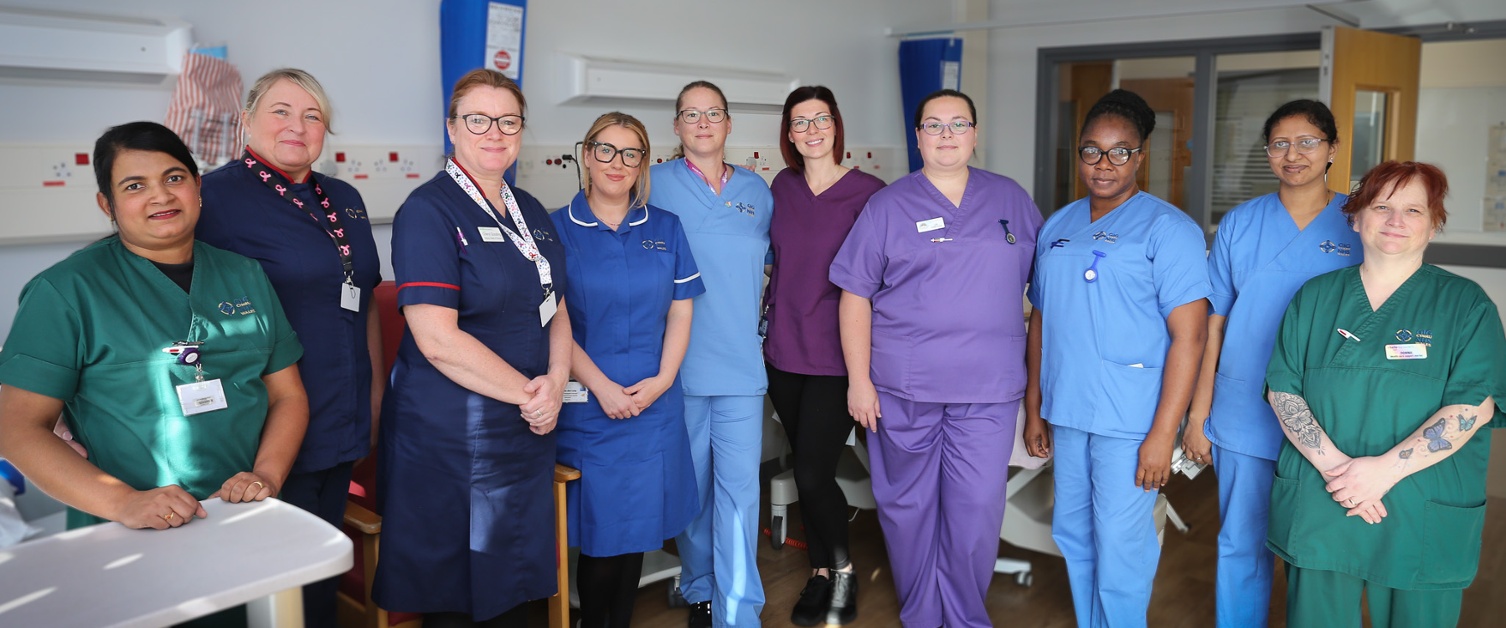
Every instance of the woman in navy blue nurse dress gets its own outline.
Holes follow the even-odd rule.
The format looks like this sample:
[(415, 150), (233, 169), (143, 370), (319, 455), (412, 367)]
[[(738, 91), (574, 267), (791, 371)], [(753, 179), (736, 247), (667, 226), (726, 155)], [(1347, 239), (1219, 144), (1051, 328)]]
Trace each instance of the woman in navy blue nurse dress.
[(448, 126), (455, 153), (444, 171), (414, 191), (400, 208), (394, 224), (393, 264), (399, 286), (398, 301), (408, 321), (384, 406), (379, 447), (379, 495), (384, 524), (382, 551), (372, 592), (377, 603), (388, 610), (425, 613), (425, 626), (526, 626), (524, 603), (556, 592), (551, 483), (556, 454), (553, 430), (569, 368), (570, 336), (568, 314), (560, 295), (566, 288), (564, 253), (545, 210), (532, 196), (503, 184), (501, 175), (516, 157), (523, 120), (523, 96), (512, 81), (494, 71), (478, 70), (462, 78), (455, 87)]
[(626, 627), (631, 621), (644, 552), (654, 550), (684, 530), (699, 510), (697, 486), (691, 458), (679, 370), (689, 342), (693, 297), (706, 292), (679, 220), (674, 214), (648, 204), (648, 134), (639, 120), (618, 111), (600, 116), (587, 133), (582, 149), (583, 191), (551, 217), (570, 261), (567, 297), (576, 349), (571, 362), (572, 375), (588, 392), (568, 398), (559, 423), (559, 462), (582, 470), (581, 480), (568, 485), (570, 543), (582, 549), (576, 573), (583, 628)]

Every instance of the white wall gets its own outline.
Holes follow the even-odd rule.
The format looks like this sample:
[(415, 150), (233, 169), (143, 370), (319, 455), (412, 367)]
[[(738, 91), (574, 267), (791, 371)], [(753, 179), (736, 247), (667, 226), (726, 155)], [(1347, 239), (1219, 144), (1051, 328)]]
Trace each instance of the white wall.
[[(592, 119), (613, 106), (643, 118), (657, 147), (673, 145), (670, 103), (622, 103), (584, 106), (558, 104), (563, 91), (565, 54), (780, 72), (809, 84), (828, 84), (842, 103), (849, 145), (904, 146), (897, 72), (897, 40), (884, 36), (887, 27), (928, 18), (938, 6), (902, 0), (765, 0), (754, 3), (659, 0), (649, 5), (598, 0), (535, 0), (529, 4), (524, 62), (525, 93), (530, 100), (525, 145), (568, 145), (578, 141)], [(197, 42), (229, 45), (229, 57), (248, 83), (263, 72), (279, 66), (300, 66), (317, 76), (329, 92), (335, 111), (333, 145), (424, 145), (442, 141), (442, 113), (437, 0), (203, 2), (197, 0), (0, 0), (4, 6), (179, 19), (192, 24)], [(77, 143), (85, 151), (105, 128), (128, 120), (162, 120), (172, 89), (9, 81), (0, 85), (0, 143)], [(84, 244), (76, 243), (0, 247), (0, 339), (8, 332), (19, 292), (29, 278)], [(777, 115), (734, 112), (735, 122), (729, 145), (772, 145), (777, 139)], [(377, 226), (379, 243), (385, 260), (390, 228)]]

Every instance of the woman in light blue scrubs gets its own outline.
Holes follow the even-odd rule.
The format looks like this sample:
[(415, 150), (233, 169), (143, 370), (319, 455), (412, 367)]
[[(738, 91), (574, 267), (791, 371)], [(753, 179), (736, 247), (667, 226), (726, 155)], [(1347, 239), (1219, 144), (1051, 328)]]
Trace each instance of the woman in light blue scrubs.
[(1203, 234), (1198, 225), (1179, 209), (1137, 188), (1136, 178), (1155, 119), (1152, 109), (1135, 93), (1115, 89), (1088, 111), (1078, 145), (1078, 173), (1090, 195), (1055, 211), (1038, 235), (1033, 279), (1028, 294), (1034, 307), (1028, 334), (1025, 445), (1032, 456), (1055, 455), (1055, 497), (1053, 537), (1066, 561), (1079, 626), (1144, 626), (1160, 552), (1152, 514), (1158, 491), (1168, 480), (1177, 430), (1190, 401), (1206, 340), (1208, 283)]
[(685, 86), (677, 99), (674, 127), (684, 158), (652, 166), (649, 203), (678, 215), (707, 291), (694, 299), (690, 340), (681, 371), (685, 398), (685, 418), (700, 499), (700, 511), (675, 542), (682, 562), (681, 590), (691, 605), (689, 626), (757, 626), (765, 597), (756, 566), (760, 453), (767, 376), (763, 363), (758, 324), (765, 265), (770, 262), (771, 193), (766, 183), (751, 171), (724, 163), (724, 148), (732, 122), (723, 93), (711, 82), (697, 81)]
[(1327, 105), (1308, 99), (1283, 104), (1264, 123), (1263, 138), (1271, 169), (1279, 180), (1279, 191), (1250, 200), (1233, 209), (1221, 219), (1208, 262), (1212, 289), (1207, 346), (1184, 437), (1184, 450), (1194, 461), (1213, 464), (1219, 483), (1221, 529), (1218, 537), (1217, 626), (1267, 626), (1274, 556), (1265, 544), (1274, 466), (1284, 440), (1279, 424), (1263, 394), (1265, 375), (1279, 325), (1293, 294), (1311, 277), (1361, 263), (1361, 244), (1341, 210), (1348, 197), (1329, 188), (1326, 175), (1339, 142), (1335, 120)]

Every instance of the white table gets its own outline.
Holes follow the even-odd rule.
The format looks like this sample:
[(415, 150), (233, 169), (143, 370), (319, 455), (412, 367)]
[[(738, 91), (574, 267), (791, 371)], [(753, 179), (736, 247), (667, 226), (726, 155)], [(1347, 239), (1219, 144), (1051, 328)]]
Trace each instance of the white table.
[(247, 603), (251, 626), (302, 626), (301, 585), (345, 573), (353, 563), (352, 544), (342, 532), (303, 510), (274, 499), (246, 504), (229, 504), (217, 499), (203, 502), (209, 516), (171, 530), (132, 530), (113, 522), (65, 532), (0, 550), (0, 626), (100, 627), (105, 626), (158, 628)]

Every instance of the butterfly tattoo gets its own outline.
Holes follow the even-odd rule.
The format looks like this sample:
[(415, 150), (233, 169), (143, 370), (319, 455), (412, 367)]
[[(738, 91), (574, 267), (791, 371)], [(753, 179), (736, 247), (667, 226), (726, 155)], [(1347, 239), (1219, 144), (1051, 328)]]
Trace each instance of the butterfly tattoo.
[(1474, 416), (1466, 417), (1461, 413), (1457, 418), (1459, 423), (1459, 428), (1461, 432), (1465, 432), (1471, 429), (1476, 423), (1479, 418)]
[(1452, 449), (1453, 445), (1450, 441), (1444, 438), (1444, 434), (1446, 429), (1446, 419), (1441, 419), (1433, 425), (1424, 428), (1423, 436), (1428, 440), (1428, 448), (1429, 452), (1434, 452)]

